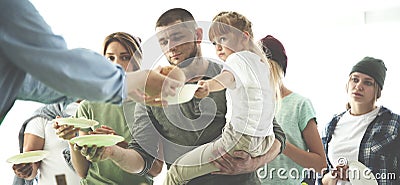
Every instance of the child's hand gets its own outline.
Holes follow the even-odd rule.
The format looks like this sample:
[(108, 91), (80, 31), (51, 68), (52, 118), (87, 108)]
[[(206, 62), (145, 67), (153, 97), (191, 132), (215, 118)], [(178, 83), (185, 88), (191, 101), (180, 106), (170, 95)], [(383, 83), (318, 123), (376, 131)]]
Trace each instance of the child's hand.
[(199, 88), (196, 91), (194, 96), (197, 98), (201, 98), (200, 99), (205, 97), (209, 95), (209, 87), (208, 82), (204, 80), (199, 80), (201, 81), (198, 81)]

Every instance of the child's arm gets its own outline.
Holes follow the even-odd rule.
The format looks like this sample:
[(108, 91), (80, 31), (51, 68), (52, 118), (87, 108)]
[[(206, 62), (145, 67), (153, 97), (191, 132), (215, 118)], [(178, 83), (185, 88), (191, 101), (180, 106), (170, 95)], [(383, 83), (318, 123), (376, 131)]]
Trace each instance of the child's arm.
[(223, 90), (226, 88), (230, 88), (235, 86), (235, 79), (232, 73), (228, 71), (223, 71), (222, 73), (218, 75), (211, 79), (207, 80), (201, 80), (198, 82), (199, 88), (196, 92), (195, 95), (196, 98), (203, 98), (209, 95), (209, 92), (214, 92)]
[(231, 72), (227, 71), (220, 72), (222, 73), (218, 75), (213, 78), (214, 79), (207, 80), (209, 87), (209, 91), (212, 92), (220, 91), (226, 88), (231, 88), (235, 86), (235, 80), (234, 76)]

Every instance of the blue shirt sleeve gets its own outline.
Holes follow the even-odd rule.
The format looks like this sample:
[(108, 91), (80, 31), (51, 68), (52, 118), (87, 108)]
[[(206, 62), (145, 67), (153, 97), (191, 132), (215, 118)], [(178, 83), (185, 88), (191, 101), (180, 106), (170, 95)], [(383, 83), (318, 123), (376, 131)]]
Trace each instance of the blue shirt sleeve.
[[(121, 103), (126, 96), (124, 88), (125, 74), (121, 66), (110, 63), (106, 58), (99, 54), (90, 50), (80, 48), (76, 49), (68, 49), (66, 43), (62, 37), (54, 34), (51, 29), (31, 3), (27, 0), (2, 0), (0, 3), (0, 61), (5, 62), (25, 72), (52, 89), (65, 95), (95, 101), (102, 101), (114, 103)], [(35, 100), (36, 96), (27, 98)]]

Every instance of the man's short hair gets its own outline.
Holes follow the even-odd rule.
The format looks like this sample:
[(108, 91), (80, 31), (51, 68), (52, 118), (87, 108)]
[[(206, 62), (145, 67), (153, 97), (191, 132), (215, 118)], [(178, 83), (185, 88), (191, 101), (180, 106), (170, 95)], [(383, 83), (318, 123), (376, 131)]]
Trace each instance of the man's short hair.
[[(192, 14), (188, 11), (184, 9), (180, 8), (174, 8), (165, 12), (161, 15), (157, 21), (156, 26), (157, 27), (159, 27), (171, 25), (171, 23), (174, 23), (178, 21), (183, 22), (187, 22), (191, 21), (192, 22), (196, 22), (193, 20), (195, 20)], [(196, 29), (197, 26), (198, 25), (194, 25)]]

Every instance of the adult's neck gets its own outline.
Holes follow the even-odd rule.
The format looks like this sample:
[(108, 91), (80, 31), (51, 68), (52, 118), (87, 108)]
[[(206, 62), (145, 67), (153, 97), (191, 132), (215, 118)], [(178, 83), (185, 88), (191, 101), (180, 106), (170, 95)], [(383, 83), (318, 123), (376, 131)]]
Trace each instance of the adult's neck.
[(280, 89), (281, 93), (281, 98), (283, 98), (291, 94), (293, 92), (290, 90), (282, 84)]
[(353, 104), (351, 105), (350, 114), (356, 116), (362, 115), (368, 113), (372, 111), (376, 108), (375, 104)]
[(196, 82), (204, 77), (208, 69), (209, 63), (210, 62), (202, 57), (196, 57), (191, 65), (188, 66), (184, 68), (182, 68), (183, 72), (185, 73), (188, 78), (192, 78), (188, 81), (191, 82)]

